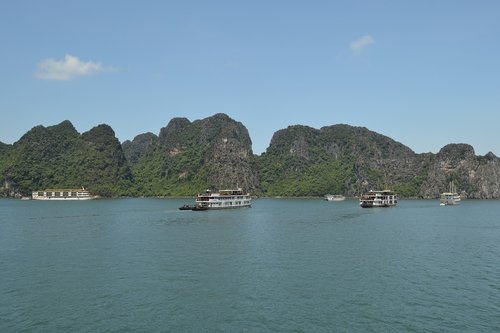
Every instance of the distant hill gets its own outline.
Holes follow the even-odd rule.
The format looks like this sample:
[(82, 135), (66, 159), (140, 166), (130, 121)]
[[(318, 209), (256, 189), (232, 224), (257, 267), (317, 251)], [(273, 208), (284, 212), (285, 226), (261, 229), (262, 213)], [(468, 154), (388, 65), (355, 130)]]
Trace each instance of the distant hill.
[(251, 142), (247, 129), (240, 123), (235, 121), (224, 114), (217, 114), (208, 118), (191, 122), (185, 118), (173, 118), (167, 126), (161, 129), (159, 136), (149, 133), (138, 135), (133, 141), (123, 142), (123, 149), (129, 160), (136, 182), (139, 193), (146, 195), (192, 195), (208, 188), (218, 189), (231, 188), (238, 186), (252, 191), (259, 187), (256, 173), (253, 163), (254, 158), (251, 148)]
[(449, 181), (454, 181), (455, 187), (464, 195), (469, 198), (500, 198), (500, 159), (490, 152), (484, 156), (476, 156), (473, 147), (467, 144), (449, 144), (444, 147), (435, 155), (429, 154), (428, 158), (429, 160), (426, 172), (427, 176), (420, 189), (420, 195), (423, 197), (434, 197), (440, 192), (447, 190)]
[(416, 154), (409, 148), (387, 137), (364, 128), (345, 125), (335, 125), (316, 129), (304, 126), (296, 125), (276, 132), (267, 151), (258, 158), (259, 176), (264, 193), (270, 195), (315, 196), (327, 193), (339, 193), (350, 196), (357, 196), (371, 189), (393, 189), (402, 197), (435, 198), (448, 188), (448, 183), (452, 180), (463, 195), (470, 198), (500, 198), (500, 160), (491, 153), (483, 157), (475, 155), (472, 146), (464, 144), (449, 144), (437, 154)]
[(57, 125), (48, 127), (37, 126), (30, 130), (4, 153), (0, 155), (0, 174), (4, 180), (4, 187), (13, 188), (18, 195), (28, 195), (34, 190), (48, 188), (74, 188), (85, 187), (97, 194), (104, 196), (110, 196), (128, 193), (132, 183), (132, 175), (128, 167), (127, 161), (122, 151), (121, 146), (112, 129), (107, 125), (99, 125), (87, 132), (80, 135), (69, 121), (65, 121)]
[[(316, 129), (305, 126), (297, 125), (276, 132), (271, 141), (269, 148), (259, 159), (259, 174), (264, 191), (270, 195), (315, 196), (320, 196), (326, 193), (340, 193), (350, 196), (356, 196), (367, 190), (393, 187), (411, 182), (420, 174), (421, 168), (414, 152), (407, 147), (389, 138), (364, 128), (345, 125), (337, 125)], [(417, 196), (417, 188), (412, 189), (406, 195)]]
[(389, 188), (397, 192), (400, 197), (436, 198), (447, 189), (451, 180), (460, 192), (467, 198), (500, 198), (500, 159), (491, 153), (484, 156), (476, 156), (472, 147), (466, 144), (449, 144), (436, 153), (417, 154), (404, 145), (390, 138), (364, 128), (341, 124), (323, 127), (319, 129), (298, 125), (279, 130), (274, 134), (267, 151), (259, 156), (252, 154), (250, 137), (245, 126), (224, 114), (216, 114), (210, 117), (192, 122), (185, 118), (173, 118), (158, 134), (146, 133), (138, 135), (131, 141), (125, 141), (121, 146), (109, 125), (100, 125), (80, 135), (68, 120), (51, 127), (35, 126), (13, 145), (0, 144), (0, 196), (27, 195), (33, 190), (52, 187), (84, 187), (103, 196), (192, 196), (208, 187), (215, 190), (239, 186), (257, 195), (278, 196), (322, 196), (328, 193), (358, 196), (367, 190)]

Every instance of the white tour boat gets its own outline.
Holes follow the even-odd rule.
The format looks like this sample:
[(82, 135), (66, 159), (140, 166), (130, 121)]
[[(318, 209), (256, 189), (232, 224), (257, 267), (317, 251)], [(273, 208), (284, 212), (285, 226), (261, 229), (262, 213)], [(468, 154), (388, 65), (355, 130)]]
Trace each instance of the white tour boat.
[(345, 200), (345, 196), (338, 194), (333, 195), (331, 194), (327, 194), (326, 196), (325, 194), (324, 200), (329, 201), (341, 201)]
[(89, 191), (82, 187), (81, 189), (49, 189), (37, 191), (32, 191), (32, 199), (37, 200), (88, 200), (97, 198), (97, 196), (91, 194)]
[(370, 190), (368, 193), (364, 194), (360, 197), (360, 205), (362, 208), (385, 207), (389, 207), (397, 205), (397, 197), (395, 193), (389, 190), (377, 191)]
[(251, 207), (251, 197), (249, 193), (244, 193), (242, 189), (240, 188), (233, 190), (222, 190), (216, 193), (209, 190), (207, 190), (203, 193), (198, 195), (196, 198), (195, 205), (192, 210), (222, 209), (238, 208), (245, 207)]
[(440, 205), (444, 206), (449, 205), (455, 205), (460, 204), (461, 200), (461, 198), (459, 194), (455, 191), (454, 183), (450, 181), (450, 185), (449, 192), (445, 192), (441, 194), (440, 199)]

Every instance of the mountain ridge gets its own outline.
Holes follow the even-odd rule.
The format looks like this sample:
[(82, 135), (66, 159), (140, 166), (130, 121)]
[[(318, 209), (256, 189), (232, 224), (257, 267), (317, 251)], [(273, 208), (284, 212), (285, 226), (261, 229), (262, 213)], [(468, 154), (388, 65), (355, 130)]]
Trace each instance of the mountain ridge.
[[(318, 129), (303, 125), (292, 125), (275, 132), (266, 151), (259, 155), (253, 154), (251, 138), (245, 126), (222, 112), (206, 118), (192, 121), (183, 117), (172, 118), (157, 134), (146, 132), (120, 144), (109, 124), (101, 124), (82, 134), (78, 133), (70, 121), (66, 120), (54, 126), (35, 126), (12, 145), (0, 143), (0, 177), (3, 181), (2, 195), (27, 195), (29, 191), (43, 187), (84, 185), (104, 196), (157, 196), (192, 195), (207, 188), (218, 189), (239, 186), (259, 195), (276, 196), (321, 196), (327, 193), (340, 193), (350, 196), (358, 196), (369, 189), (391, 188), (403, 197), (436, 198), (452, 180), (465, 198), (500, 198), (500, 159), (491, 152), (483, 156), (476, 156), (472, 146), (463, 143), (446, 145), (437, 153), (416, 153), (410, 148), (391, 138), (363, 127), (340, 124), (324, 126)], [(79, 181), (87, 184), (73, 184)]]

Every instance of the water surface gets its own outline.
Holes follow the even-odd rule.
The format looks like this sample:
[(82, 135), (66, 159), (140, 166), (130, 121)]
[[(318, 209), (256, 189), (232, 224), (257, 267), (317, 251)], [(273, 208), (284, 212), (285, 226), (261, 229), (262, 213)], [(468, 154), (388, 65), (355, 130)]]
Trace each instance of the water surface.
[(441, 207), (436, 200), (403, 200), (396, 207), (384, 209), (360, 209), (356, 201), (330, 202), (309, 199), (257, 199), (250, 209), (197, 212), (176, 210), (189, 200), (171, 199), (131, 199), (66, 202), (21, 201), (0, 199), (0, 332), (86, 332), (90, 331), (127, 332), (163, 331), (176, 332), (494, 332), (500, 331), (500, 201), (463, 201), (459, 207)]

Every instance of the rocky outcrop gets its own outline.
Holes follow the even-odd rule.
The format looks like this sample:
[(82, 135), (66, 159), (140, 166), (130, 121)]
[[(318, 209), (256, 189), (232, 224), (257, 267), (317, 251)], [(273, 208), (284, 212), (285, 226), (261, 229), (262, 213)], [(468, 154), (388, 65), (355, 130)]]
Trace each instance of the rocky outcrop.
[(17, 195), (29, 195), (33, 190), (53, 187), (72, 188), (84, 186), (95, 193), (104, 196), (124, 194), (130, 186), (131, 180), (131, 174), (122, 151), (121, 146), (112, 129), (107, 125), (99, 125), (87, 132), (80, 135), (69, 121), (65, 121), (57, 125), (48, 127), (36, 126), (25, 134), (20, 140), (13, 144), (8, 153), (0, 161), (0, 179), (11, 189), (16, 189)]
[(126, 158), (131, 166), (137, 164), (142, 155), (152, 147), (156, 145), (158, 138), (155, 134), (149, 132), (142, 134), (138, 135), (131, 141), (127, 140), (122, 143), (122, 149)]
[[(352, 196), (357, 196), (370, 189), (385, 187), (392, 187), (397, 184), (407, 182), (419, 175), (423, 166), (417, 155), (412, 150), (398, 142), (362, 127), (355, 127), (341, 124), (315, 129), (310, 127), (297, 125), (276, 132), (267, 151), (260, 159), (260, 164), (262, 181), (266, 186), (265, 190), (275, 194), (287, 190), (287, 183), (295, 183), (295, 187), (302, 188), (291, 193), (295, 195), (318, 195), (326, 193), (339, 192)], [(269, 170), (278, 167), (278, 173)], [(310, 187), (313, 183), (317, 187)]]
[(500, 198), (500, 160), (494, 154), (490, 153), (485, 156), (476, 156), (472, 146), (465, 144), (449, 144), (441, 149), (437, 154), (432, 157), (429, 163), (428, 171), (426, 180), (422, 185), (422, 197), (436, 197), (448, 188), (448, 184), (452, 181), (457, 189), (464, 197), (471, 198)]
[(185, 131), (188, 130), (192, 123), (186, 118), (173, 118), (168, 124), (168, 125), (160, 130), (159, 139), (158, 144), (163, 147), (168, 156), (174, 156), (183, 151), (188, 147), (189, 142), (189, 138), (185, 136)]
[(214, 186), (221, 188), (233, 188), (237, 186), (250, 190), (255, 190), (258, 186), (258, 182), (255, 170), (253, 170), (252, 163), (253, 155), (251, 145), (252, 143), (247, 130), (241, 123), (233, 120), (224, 114), (217, 114), (214, 116), (192, 124), (199, 129), (199, 145), (207, 147), (204, 154), (209, 182)]
[(275, 133), (266, 152), (259, 156), (253, 155), (249, 134), (244, 125), (222, 113), (192, 122), (185, 118), (174, 118), (156, 135), (152, 133), (142, 134), (120, 145), (112, 128), (103, 123), (80, 135), (68, 120), (50, 127), (35, 126), (12, 145), (0, 144), (0, 196), (22, 196), (37, 188), (83, 186), (103, 196), (128, 195), (193, 195), (207, 188), (215, 190), (239, 186), (256, 194), (288, 196), (321, 196), (327, 193), (340, 193), (350, 196), (357, 196), (370, 189), (391, 188), (401, 197), (435, 198), (448, 189), (448, 184), (452, 181), (459, 192), (466, 198), (500, 198), (500, 159), (492, 153), (482, 156), (476, 156), (473, 148), (466, 144), (449, 144), (436, 153), (417, 154), (401, 143), (363, 127), (356, 127), (343, 124), (323, 127), (319, 129), (300, 125), (290, 126)]
[[(350, 196), (356, 196), (370, 189), (390, 188), (396, 190), (401, 197), (412, 197), (435, 198), (448, 189), (448, 184), (452, 181), (464, 197), (473, 198), (500, 198), (500, 161), (492, 152), (484, 156), (476, 156), (472, 147), (465, 144), (451, 144), (443, 147), (439, 153), (416, 154), (408, 147), (387, 137), (364, 128), (345, 125), (335, 125), (316, 129), (305, 126), (296, 125), (276, 132), (267, 151), (259, 159), (261, 181), (265, 186), (264, 190), (274, 195), (288, 190), (287, 184), (294, 184), (294, 195), (317, 195), (315, 188), (308, 185), (313, 184), (325, 193), (337, 191)], [(334, 176), (328, 176), (329, 170), (339, 168)], [(277, 168), (279, 172), (273, 172), (271, 168)]]
[(8, 152), (12, 147), (12, 145), (10, 145), (0, 142), (0, 159), (5, 155), (3, 154), (7, 154)]
[(240, 123), (223, 114), (217, 114), (211, 117), (191, 122), (185, 118), (173, 118), (166, 127), (161, 129), (157, 140), (153, 140), (139, 148), (138, 138), (145, 138), (139, 136), (129, 144), (124, 145), (132, 165), (132, 169), (145, 192), (151, 195), (191, 195), (206, 188), (218, 189), (240, 187), (251, 191), (258, 188), (259, 184), (252, 162), (254, 158), (251, 147), (251, 142), (247, 129)]

